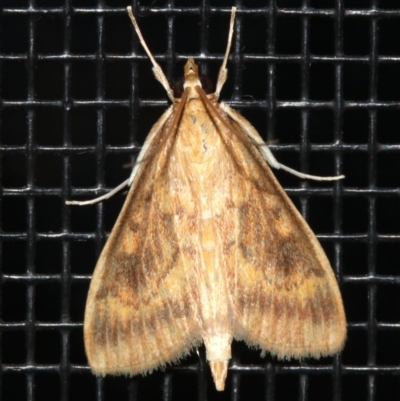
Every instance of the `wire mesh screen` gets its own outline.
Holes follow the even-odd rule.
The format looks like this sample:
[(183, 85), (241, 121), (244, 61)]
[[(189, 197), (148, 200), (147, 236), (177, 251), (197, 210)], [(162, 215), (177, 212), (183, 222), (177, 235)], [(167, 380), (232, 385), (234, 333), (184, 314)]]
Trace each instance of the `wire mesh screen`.
[(153, 77), (150, 63), (139, 44), (125, 10), (128, 0), (2, 0), (0, 36), (1, 217), (1, 391), (3, 400), (270, 400), (400, 400), (400, 251), (399, 173), (400, 169), (400, 5), (397, 0), (255, 0), (251, 1), (195, 0), (168, 0), (133, 2), (133, 7), (145, 39), (171, 82), (182, 75), (183, 62), (191, 55), (200, 63), (203, 72), (215, 81), (225, 48), (231, 7), (236, 4), (238, 11), (228, 77), (221, 98), (243, 114), (257, 129), (281, 163), (314, 175), (346, 174), (344, 182), (320, 183), (301, 180), (279, 171), (275, 173), (320, 240), (340, 281), (348, 322), (348, 338), (342, 355), (332, 358), (280, 361), (235, 341), (225, 392), (216, 393), (202, 347), (179, 363), (147, 376), (96, 378), (89, 370), (84, 350), (82, 322), (89, 283), (97, 258), (125, 200), (124, 192), (99, 205), (83, 207), (65, 206), (65, 200), (97, 197), (126, 179), (131, 171), (123, 165), (133, 162), (148, 131), (170, 102), (161, 86)]

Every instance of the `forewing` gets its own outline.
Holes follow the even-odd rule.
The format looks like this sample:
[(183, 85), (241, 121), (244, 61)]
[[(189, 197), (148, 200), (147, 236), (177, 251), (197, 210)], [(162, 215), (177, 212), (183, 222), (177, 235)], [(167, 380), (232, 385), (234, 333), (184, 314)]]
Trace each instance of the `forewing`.
[(283, 358), (329, 355), (342, 349), (346, 334), (346, 322), (341, 298), (337, 283), (325, 253), (315, 236), (277, 181), (260, 152), (246, 134), (242, 127), (254, 129), (243, 117), (235, 113), (237, 124), (221, 110), (218, 110), (226, 122), (220, 129), (230, 163), (226, 162), (223, 173), (230, 189), (230, 197), (224, 199), (223, 212), (218, 214), (217, 223), (224, 242), (224, 262), (233, 307), (234, 337)]
[(187, 178), (175, 161), (173, 153), (174, 134), (165, 140), (171, 123), (172, 116), (158, 131), (150, 134), (150, 142), (145, 156), (142, 160), (122, 210), (103, 251), (94, 272), (87, 301), (84, 326), (86, 352), (93, 371), (98, 374), (129, 374), (144, 373), (173, 361), (184, 355), (201, 340), (196, 302), (197, 290), (193, 269), (188, 268), (188, 259), (197, 255), (187, 255), (191, 239), (188, 234), (196, 223), (193, 210), (196, 206), (190, 199)]

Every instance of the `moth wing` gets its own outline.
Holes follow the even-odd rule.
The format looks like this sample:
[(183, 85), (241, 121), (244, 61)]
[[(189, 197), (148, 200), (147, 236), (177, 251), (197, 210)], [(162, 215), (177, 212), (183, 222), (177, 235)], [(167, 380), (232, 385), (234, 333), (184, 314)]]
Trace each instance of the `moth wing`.
[(340, 293), (335, 277), (328, 260), (318, 240), (277, 181), (255, 143), (263, 141), (247, 120), (233, 110), (224, 105), (230, 116), (225, 114), (225, 118), (233, 129), (235, 134), (228, 130), (221, 130), (229, 157), (235, 162), (225, 163), (226, 170), (222, 172), (228, 181), (226, 185), (230, 188), (230, 197), (221, 209), (232, 213), (219, 213), (218, 220), (225, 254), (224, 261), (233, 309), (234, 337), (282, 358), (330, 355), (342, 349), (346, 335), (346, 321)]
[(172, 120), (165, 114), (155, 125), (144, 146), (146, 153), (139, 166), (123, 208), (98, 261), (91, 283), (85, 312), (84, 333), (86, 351), (92, 370), (97, 374), (128, 374), (145, 373), (182, 357), (201, 341), (196, 305), (197, 289), (193, 269), (186, 269), (192, 257), (185, 248), (190, 239), (186, 236), (192, 215), (179, 200), (183, 191), (188, 198), (187, 181), (176, 164), (170, 162), (174, 136), (163, 142)]

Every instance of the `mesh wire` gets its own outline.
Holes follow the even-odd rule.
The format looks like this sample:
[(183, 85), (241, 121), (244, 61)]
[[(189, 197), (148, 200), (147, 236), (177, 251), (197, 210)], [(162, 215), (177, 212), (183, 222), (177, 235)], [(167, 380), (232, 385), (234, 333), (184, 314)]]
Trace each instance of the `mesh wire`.
[(225, 47), (230, 9), (234, 4), (239, 8), (228, 78), (221, 97), (245, 115), (266, 139), (280, 162), (309, 173), (321, 175), (346, 174), (345, 181), (333, 184), (305, 182), (278, 171), (278, 178), (322, 242), (340, 282), (348, 320), (349, 334), (342, 356), (315, 360), (279, 362), (267, 355), (264, 359), (241, 343), (235, 343), (226, 392), (218, 394), (214, 390), (202, 348), (177, 365), (145, 377), (97, 379), (90, 373), (84, 354), (82, 324), (85, 301), (93, 267), (125, 198), (121, 195), (96, 206), (75, 209), (64, 205), (67, 198), (91, 198), (122, 182), (130, 172), (122, 164), (134, 161), (138, 147), (169, 101), (152, 75), (149, 61), (138, 44), (125, 11), (126, 0), (3, 0), (0, 10), (0, 94), (1, 256), (0, 382), (3, 400), (179, 400), (183, 399), (212, 400), (392, 400), (400, 398), (400, 317), (399, 264), (400, 224), (398, 179), (400, 143), (398, 131), (400, 124), (400, 6), (396, 0), (333, 0), (321, 2), (312, 0), (196, 1), (173, 0), (133, 3), (145, 39), (171, 81), (180, 76), (184, 60), (191, 56), (200, 62), (203, 72), (215, 80)]

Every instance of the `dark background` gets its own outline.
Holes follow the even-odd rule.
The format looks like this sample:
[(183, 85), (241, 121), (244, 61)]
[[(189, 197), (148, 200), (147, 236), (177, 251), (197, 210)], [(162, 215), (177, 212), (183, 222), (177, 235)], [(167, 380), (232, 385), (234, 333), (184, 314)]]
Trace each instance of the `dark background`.
[(264, 359), (241, 343), (234, 343), (232, 364), (224, 393), (216, 393), (202, 349), (172, 368), (145, 377), (96, 379), (88, 369), (83, 344), (82, 322), (89, 281), (98, 256), (125, 199), (124, 192), (97, 206), (67, 207), (65, 199), (92, 198), (121, 183), (130, 173), (123, 165), (133, 161), (147, 133), (169, 103), (162, 86), (153, 78), (150, 63), (139, 45), (125, 10), (129, 0), (3, 0), (0, 4), (0, 104), (1, 248), (0, 385), (3, 400), (314, 400), (400, 400), (400, 251), (400, 210), (399, 193), (400, 149), (400, 6), (398, 0), (255, 0), (247, 1), (157, 0), (132, 3), (145, 39), (171, 81), (181, 75), (184, 62), (191, 55), (199, 61), (204, 71), (215, 82), (226, 43), (230, 9), (235, 4), (238, 10), (228, 81), (220, 96), (247, 117), (266, 140), (276, 140), (271, 147), (279, 161), (294, 168), (317, 175), (346, 174), (346, 180), (334, 184), (300, 180), (283, 172), (275, 173), (322, 242), (340, 283), (348, 320), (348, 339), (341, 357), (299, 362), (280, 362), (268, 355)]

